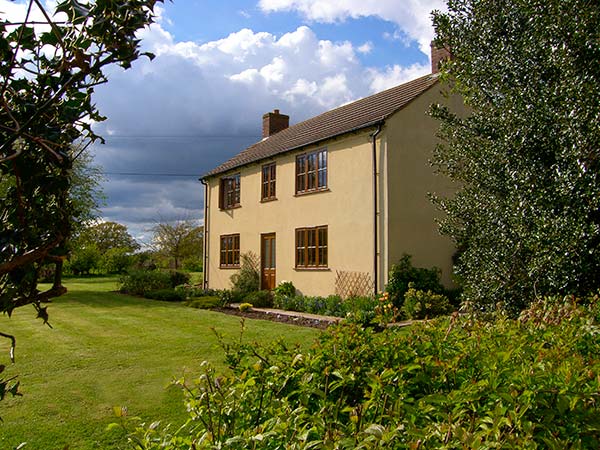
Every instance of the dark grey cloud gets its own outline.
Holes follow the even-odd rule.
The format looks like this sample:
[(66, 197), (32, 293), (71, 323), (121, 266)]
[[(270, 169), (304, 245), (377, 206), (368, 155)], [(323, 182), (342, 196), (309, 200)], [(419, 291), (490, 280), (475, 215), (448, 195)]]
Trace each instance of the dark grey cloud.
[(96, 144), (93, 149), (96, 163), (102, 166), (107, 175), (107, 181), (104, 185), (108, 198), (103, 213), (105, 219), (125, 223), (136, 237), (147, 239), (147, 231), (158, 219), (170, 221), (185, 218), (203, 221), (203, 192), (199, 177), (261, 138), (262, 114), (277, 108), (289, 115), (293, 124), (337, 105), (371, 93), (371, 85), (380, 81), (385, 72), (361, 66), (350, 42), (335, 43), (318, 40), (310, 28), (304, 27), (280, 37), (265, 33), (242, 30), (221, 40), (200, 45), (193, 43), (177, 43), (157, 24), (142, 34), (144, 46), (157, 55), (154, 61), (143, 59), (136, 61), (131, 70), (111, 69), (108, 74), (110, 82), (97, 88), (95, 100), (101, 113), (107, 117), (106, 121), (94, 125), (96, 131), (106, 139), (106, 145)]

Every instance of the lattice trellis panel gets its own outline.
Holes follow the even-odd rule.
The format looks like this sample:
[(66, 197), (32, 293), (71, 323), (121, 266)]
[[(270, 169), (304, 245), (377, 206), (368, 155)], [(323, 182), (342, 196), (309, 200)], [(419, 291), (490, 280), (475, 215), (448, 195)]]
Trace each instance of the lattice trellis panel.
[(356, 296), (370, 296), (373, 292), (373, 281), (370, 273), (363, 272), (341, 271), (336, 271), (335, 288), (336, 294), (345, 299), (346, 298)]

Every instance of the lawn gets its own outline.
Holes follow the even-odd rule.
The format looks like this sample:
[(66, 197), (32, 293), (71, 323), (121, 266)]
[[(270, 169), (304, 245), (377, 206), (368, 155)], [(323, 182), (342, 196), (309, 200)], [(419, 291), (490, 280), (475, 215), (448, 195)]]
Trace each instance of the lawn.
[[(106, 431), (107, 425), (115, 420), (113, 406), (127, 406), (130, 415), (170, 423), (182, 423), (186, 416), (180, 390), (168, 385), (171, 380), (184, 374), (195, 376), (200, 362), (208, 360), (225, 370), (220, 349), (211, 328), (231, 338), (239, 336), (240, 318), (219, 313), (188, 308), (182, 305), (130, 297), (114, 293), (117, 281), (113, 278), (67, 279), (68, 294), (55, 300), (49, 307), (51, 329), (35, 318), (33, 308), (25, 307), (15, 312), (12, 317), (0, 316), (0, 330), (17, 337), (16, 364), (8, 364), (8, 343), (0, 340), (0, 362), (9, 366), (4, 375), (19, 375), (23, 397), (0, 402), (0, 449), (11, 449), (26, 441), (25, 450), (80, 449), (124, 448), (124, 432), (120, 429)], [(258, 320), (246, 320), (245, 339), (249, 341), (282, 339), (308, 346), (318, 334), (317, 330)]]

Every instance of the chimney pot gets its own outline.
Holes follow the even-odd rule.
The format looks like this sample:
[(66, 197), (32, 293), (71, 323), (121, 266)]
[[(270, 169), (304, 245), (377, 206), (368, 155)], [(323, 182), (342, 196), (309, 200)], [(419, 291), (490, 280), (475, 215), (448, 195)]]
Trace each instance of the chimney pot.
[(263, 138), (266, 138), (272, 135), (289, 127), (289, 115), (280, 114), (279, 109), (274, 109), (273, 112), (270, 112), (263, 115)]

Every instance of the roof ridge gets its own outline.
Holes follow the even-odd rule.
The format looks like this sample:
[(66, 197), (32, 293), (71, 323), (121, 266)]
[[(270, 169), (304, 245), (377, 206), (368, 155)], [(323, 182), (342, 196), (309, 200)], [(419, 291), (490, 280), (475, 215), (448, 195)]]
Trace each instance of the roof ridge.
[(363, 128), (371, 126), (379, 121), (384, 120), (404, 107), (422, 93), (434, 85), (438, 80), (437, 74), (428, 74), (418, 78), (342, 105), (297, 123), (249, 146), (202, 177), (203, 179), (212, 176), (282, 153), (294, 150), (300, 147), (312, 144)]

